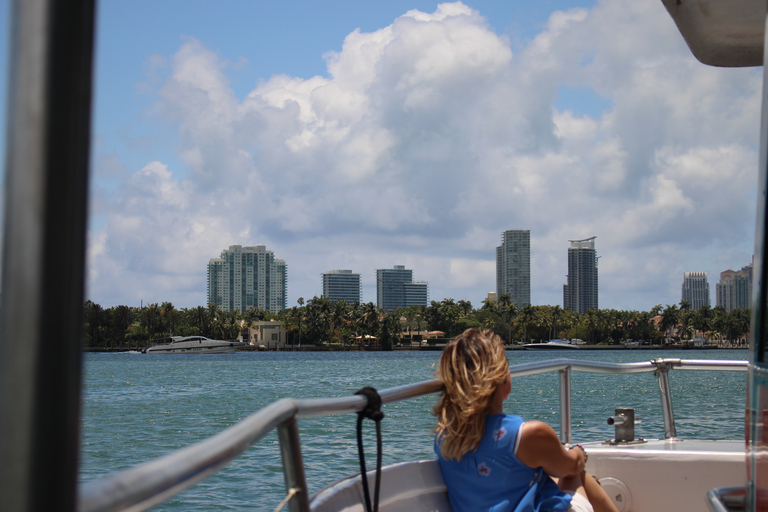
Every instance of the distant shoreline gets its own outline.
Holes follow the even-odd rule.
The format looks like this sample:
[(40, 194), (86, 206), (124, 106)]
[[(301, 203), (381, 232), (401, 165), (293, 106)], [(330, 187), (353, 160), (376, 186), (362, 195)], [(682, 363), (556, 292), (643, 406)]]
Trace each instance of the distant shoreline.
[[(598, 350), (631, 350), (635, 351), (662, 350), (719, 350), (723, 349), (730, 350), (747, 350), (749, 347), (724, 347), (712, 346), (698, 347), (668, 346), (662, 347), (657, 345), (649, 346), (636, 346), (628, 347), (620, 345), (580, 345), (577, 350), (591, 351)], [(366, 349), (358, 347), (335, 347), (306, 345), (301, 347), (280, 349), (269, 348), (265, 349), (247, 348), (238, 352), (254, 352), (258, 351), (269, 352), (375, 352), (382, 351), (377, 349)], [(395, 346), (391, 351), (442, 351), (446, 345), (411, 346)], [(117, 353), (136, 352), (136, 349), (116, 348), (88, 347), (81, 350), (85, 353)], [(526, 350), (520, 345), (506, 345), (504, 349), (511, 351)], [(543, 349), (539, 352), (552, 352), (557, 353), (568, 352), (572, 354), (573, 350)]]

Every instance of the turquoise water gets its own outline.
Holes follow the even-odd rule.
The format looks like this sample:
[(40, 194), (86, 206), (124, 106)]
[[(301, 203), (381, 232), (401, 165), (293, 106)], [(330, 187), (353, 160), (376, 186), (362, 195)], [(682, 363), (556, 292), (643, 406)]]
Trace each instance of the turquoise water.
[[(258, 409), (278, 399), (346, 396), (367, 385), (382, 389), (431, 379), (439, 352), (339, 352), (335, 353), (252, 352), (215, 355), (86, 354), (81, 480), (88, 481), (162, 455), (205, 438), (236, 423)], [(271, 433), (243, 456), (213, 476), (156, 508), (160, 510), (273, 510), (285, 493), (276, 433)], [(635, 427), (637, 437), (664, 437), (658, 387), (652, 374), (610, 375), (572, 373), (572, 421), (575, 441), (602, 440), (613, 436), (613, 428), (605, 423), (616, 407), (634, 407), (643, 421)], [(709, 439), (742, 439), (746, 382), (746, 372), (700, 372), (672, 370), (670, 377), (678, 437)], [(301, 420), (299, 425), (310, 490), (313, 494), (335, 480), (359, 471), (355, 433), (356, 414)], [(437, 397), (428, 396), (385, 406), (382, 426), (385, 464), (433, 457), (430, 410)], [(559, 429), (559, 397), (557, 372), (514, 379), (512, 393), (506, 404), (506, 412), (546, 421)], [(746, 350), (690, 350), (653, 353), (646, 351), (594, 351), (546, 353), (523, 351), (508, 352), (511, 364), (559, 358), (617, 362), (646, 361), (655, 357), (694, 359), (747, 359)], [(365, 421), (366, 453), (369, 469), (374, 462), (375, 436), (372, 422)]]

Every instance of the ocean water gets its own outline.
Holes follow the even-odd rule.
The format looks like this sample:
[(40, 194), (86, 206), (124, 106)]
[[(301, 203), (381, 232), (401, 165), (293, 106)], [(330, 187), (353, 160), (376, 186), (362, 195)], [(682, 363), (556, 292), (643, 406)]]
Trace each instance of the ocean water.
[[(382, 389), (431, 379), (440, 352), (254, 352), (213, 355), (145, 355), (136, 353), (86, 354), (85, 362), (82, 433), (81, 481), (92, 480), (165, 454), (215, 434), (277, 399), (347, 396), (367, 385)], [(155, 508), (159, 510), (211, 511), (220, 510), (273, 510), (285, 495), (277, 435), (273, 432), (220, 472)], [(575, 442), (613, 438), (613, 428), (605, 423), (616, 407), (634, 407), (642, 422), (636, 426), (636, 437), (655, 438), (664, 436), (658, 388), (654, 374), (612, 375), (572, 372), (572, 425)], [(673, 371), (669, 374), (678, 438), (743, 439), (746, 372)], [(356, 414), (299, 420), (299, 426), (310, 494), (339, 479), (359, 471), (355, 431)], [(432, 446), (434, 419), (430, 414), (436, 395), (385, 405), (382, 426), (384, 448), (383, 465), (433, 457)], [(514, 379), (512, 392), (505, 405), (506, 412), (549, 422), (559, 430), (559, 393), (557, 372)], [(593, 351), (547, 353), (530, 351), (508, 351), (511, 364), (559, 358), (615, 362), (639, 362), (657, 357), (691, 359), (747, 359), (747, 350)], [(364, 436), (369, 470), (375, 462), (375, 439), (373, 422), (364, 421)]]

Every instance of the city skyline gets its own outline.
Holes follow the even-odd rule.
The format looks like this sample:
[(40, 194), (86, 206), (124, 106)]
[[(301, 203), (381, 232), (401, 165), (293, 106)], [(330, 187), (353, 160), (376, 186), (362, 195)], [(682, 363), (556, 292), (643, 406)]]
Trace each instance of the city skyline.
[[(749, 259), (754, 247), (761, 70), (710, 68), (696, 62), (663, 6), (654, 1), (456, 2), (399, 1), (366, 6), (353, 1), (217, 4), (206, 2), (119, 0), (99, 5), (96, 41), (86, 297), (105, 306), (169, 301), (182, 308), (206, 303), (205, 275), (200, 272), (210, 257), (234, 241), (274, 248), (291, 266), (287, 302), (319, 294), (318, 275), (332, 267), (361, 270), (363, 297), (375, 297), (375, 269), (400, 263), (417, 270), (434, 299), (459, 298), (478, 304), (494, 289), (497, 235), (513, 225), (531, 229), (531, 304), (560, 304), (565, 271), (561, 255), (563, 240), (597, 235), (600, 241), (600, 307), (631, 310), (679, 302), (681, 273), (694, 268), (714, 276)], [(7, 74), (7, 39), (0, 53)], [(697, 89), (696, 103), (686, 92)]]
[[(207, 275), (207, 303), (227, 310), (236, 309), (243, 312), (253, 306), (274, 313), (291, 306), (287, 301), (287, 263), (274, 257), (274, 252), (263, 245), (247, 246), (236, 244), (222, 251), (220, 257), (209, 259)], [(322, 273), (321, 292), (301, 298), (305, 301), (315, 297), (324, 297), (334, 301), (344, 300), (348, 303), (360, 303), (371, 302), (384, 309), (392, 310), (413, 305), (427, 305), (433, 300), (439, 302), (444, 299), (467, 300), (460, 297), (430, 298), (427, 282), (413, 280), (413, 271), (400, 264), (388, 269), (376, 269), (376, 300), (363, 300), (361, 274), (350, 269), (333, 269)], [(563, 286), (562, 307), (581, 313), (589, 309), (599, 309), (598, 273), (595, 237), (581, 240), (569, 240), (566, 281)], [(720, 272), (720, 282), (716, 283), (715, 306), (722, 306), (729, 312), (738, 307), (749, 307), (752, 287), (752, 263), (736, 271), (728, 269)], [(508, 263), (505, 250), (515, 256), (513, 267), (523, 262), (523, 268), (530, 250), (530, 230), (505, 230), (501, 235), (502, 245), (496, 247), (497, 287), (495, 298), (508, 291), (498, 291), (502, 281), (503, 265)], [(686, 300), (694, 310), (705, 305), (713, 308), (707, 272), (685, 272), (680, 300), (675, 303), (656, 303), (660, 305), (680, 304)], [(264, 276), (255, 276), (256, 260), (246, 260), (247, 254), (252, 258), (268, 259), (266, 266), (271, 268), (267, 278), (277, 294), (265, 301), (263, 289), (259, 298), (259, 279), (265, 289)], [(241, 281), (246, 285), (232, 287), (231, 282), (239, 282), (242, 276), (234, 267), (241, 264), (244, 269), (248, 266), (249, 278)], [(472, 303), (475, 308), (482, 308), (482, 301)], [(530, 288), (530, 273), (524, 275)], [(527, 303), (517, 304), (510, 295), (511, 302), (521, 307)], [(228, 275), (226, 280), (217, 276)], [(649, 310), (654, 306), (649, 306), (641, 310)], [(561, 305), (557, 304), (531, 304), (536, 305)], [(569, 284), (574, 288), (569, 293)], [(482, 300), (490, 298), (488, 294)]]
[[(348, 303), (360, 303), (371, 302), (390, 310), (413, 305), (427, 305), (433, 300), (439, 302), (444, 299), (467, 300), (460, 297), (429, 298), (428, 283), (413, 280), (413, 271), (400, 264), (390, 269), (376, 269), (376, 300), (363, 300), (361, 274), (349, 269), (333, 269), (322, 273), (321, 292), (301, 298), (305, 301), (314, 297), (324, 297), (333, 301), (344, 300)], [(589, 309), (599, 309), (598, 275), (595, 237), (581, 240), (569, 240), (567, 263), (568, 267), (561, 304), (553, 304), (582, 313)], [(245, 246), (235, 244), (223, 251), (220, 258), (212, 258), (208, 265), (207, 304), (215, 303), (223, 309), (247, 310), (245, 289), (241, 292), (243, 299), (226, 299), (217, 303), (210, 298), (216, 289), (212, 275), (217, 268), (220, 273), (222, 264), (246, 253), (263, 253), (279, 264), (283, 286), (279, 301), (282, 306), (257, 307), (256, 299), (252, 299), (250, 305), (274, 312), (291, 306), (286, 301), (287, 265), (284, 260), (275, 259), (272, 250), (266, 250), (265, 245)], [(721, 272), (716, 288), (714, 305), (724, 307), (728, 312), (737, 307), (748, 307), (752, 288), (752, 264), (741, 267), (740, 271), (726, 270)], [(525, 262), (525, 255), (530, 252), (530, 230), (505, 230), (501, 235), (502, 245), (496, 248), (497, 286), (496, 297), (507, 291), (499, 291), (499, 284), (503, 282), (500, 264), (507, 264), (503, 251), (508, 250), (520, 257), (514, 263)], [(702, 304), (713, 308), (707, 272), (684, 272), (681, 301), (661, 305), (680, 304), (686, 300), (693, 309), (698, 309)], [(398, 285), (397, 300), (392, 301), (392, 284)], [(471, 302), (476, 309), (482, 306), (481, 302)], [(569, 292), (569, 282), (575, 291), (581, 289), (581, 298), (578, 291)], [(510, 300), (520, 307), (526, 303), (516, 304), (510, 295)], [(526, 277), (530, 288), (530, 272)], [(389, 281), (387, 286), (382, 285), (383, 281)], [(227, 286), (227, 293), (233, 292)]]

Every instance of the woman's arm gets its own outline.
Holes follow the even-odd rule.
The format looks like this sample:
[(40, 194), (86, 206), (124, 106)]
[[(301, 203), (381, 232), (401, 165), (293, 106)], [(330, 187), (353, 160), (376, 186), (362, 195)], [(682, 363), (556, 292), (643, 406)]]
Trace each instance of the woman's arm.
[(563, 446), (554, 430), (548, 424), (538, 421), (530, 421), (524, 423), (520, 431), (521, 438), (517, 453), (517, 458), (526, 465), (533, 468), (542, 467), (548, 475), (559, 478), (580, 475), (585, 468), (586, 454), (582, 449), (566, 450)]

